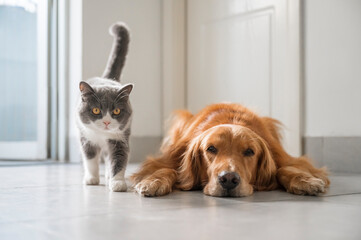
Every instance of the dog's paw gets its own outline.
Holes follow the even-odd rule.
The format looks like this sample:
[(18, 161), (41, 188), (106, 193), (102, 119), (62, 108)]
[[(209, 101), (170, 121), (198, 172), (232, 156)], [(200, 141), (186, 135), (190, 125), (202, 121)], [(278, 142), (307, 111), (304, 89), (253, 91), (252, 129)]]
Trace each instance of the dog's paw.
[(127, 191), (127, 185), (125, 181), (126, 180), (114, 180), (110, 179), (109, 182), (108, 181), (110, 191), (117, 192), (123, 192)]
[(152, 180), (148, 180), (146, 179), (136, 184), (134, 188), (136, 192), (144, 196), (149, 197), (158, 196), (162, 196), (167, 194), (172, 191), (171, 190), (168, 185), (167, 183), (163, 183), (158, 179)]
[(326, 186), (327, 184), (321, 179), (313, 177), (301, 177), (303, 178), (298, 178), (293, 181), (288, 191), (289, 192), (299, 195), (318, 195), (324, 193), (326, 190)]
[(83, 179), (83, 183), (86, 185), (98, 185), (100, 181), (99, 177), (89, 176), (91, 175), (85, 175)]

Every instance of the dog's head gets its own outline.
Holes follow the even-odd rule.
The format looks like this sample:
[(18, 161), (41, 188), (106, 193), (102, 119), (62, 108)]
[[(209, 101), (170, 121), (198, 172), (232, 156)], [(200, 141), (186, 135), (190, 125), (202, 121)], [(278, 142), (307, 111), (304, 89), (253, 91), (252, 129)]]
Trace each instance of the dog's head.
[(247, 196), (252, 194), (254, 188), (259, 189), (266, 189), (271, 185), (275, 184), (275, 179), (276, 167), (269, 150), (266, 142), (258, 135), (253, 131), (248, 128), (237, 125), (225, 124), (216, 126), (207, 130), (191, 141), (183, 157), (179, 173), (179, 187), (186, 190), (193, 188), (198, 185), (202, 185), (205, 194), (213, 196), (229, 196), (234, 197)]

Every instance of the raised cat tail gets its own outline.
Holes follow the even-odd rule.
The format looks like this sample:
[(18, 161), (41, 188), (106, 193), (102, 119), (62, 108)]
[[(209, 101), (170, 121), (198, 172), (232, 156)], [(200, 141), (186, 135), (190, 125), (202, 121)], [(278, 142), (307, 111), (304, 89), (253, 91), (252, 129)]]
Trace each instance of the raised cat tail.
[(114, 38), (112, 49), (103, 75), (103, 78), (111, 79), (116, 81), (120, 81), (120, 77), (123, 67), (125, 63), (126, 57), (128, 50), (129, 40), (130, 42), (129, 32), (128, 28), (125, 23), (121, 22), (116, 22), (109, 28), (109, 32)]

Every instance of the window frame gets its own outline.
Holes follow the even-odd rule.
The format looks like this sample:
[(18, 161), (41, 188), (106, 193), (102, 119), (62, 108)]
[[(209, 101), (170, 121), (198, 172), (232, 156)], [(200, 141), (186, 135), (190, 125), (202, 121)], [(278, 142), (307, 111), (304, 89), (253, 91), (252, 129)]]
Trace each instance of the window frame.
[(47, 143), (48, 137), (48, 99), (49, 53), (49, 34), (50, 10), (49, 12), (50, 1), (39, 1), (37, 8), (37, 86), (38, 91), (37, 98), (37, 140), (33, 141), (4, 141), (0, 142), (0, 159), (11, 160), (45, 160), (48, 156), (48, 147)]

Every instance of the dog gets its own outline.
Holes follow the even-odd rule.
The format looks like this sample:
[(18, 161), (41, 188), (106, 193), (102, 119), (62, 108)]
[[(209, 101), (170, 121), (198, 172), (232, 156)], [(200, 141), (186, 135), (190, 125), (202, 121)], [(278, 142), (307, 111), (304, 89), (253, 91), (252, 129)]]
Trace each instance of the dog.
[(161, 148), (161, 153), (159, 157), (148, 157), (137, 172), (131, 176), (135, 191), (144, 196), (162, 196), (170, 193), (173, 189), (188, 190), (203, 189), (203, 194), (219, 197), (236, 197), (249, 196), (255, 191), (268, 191), (283, 187), (287, 192), (299, 195), (318, 195), (325, 192), (330, 183), (326, 168), (317, 168), (312, 165), (311, 160), (304, 156), (296, 158), (289, 155), (282, 147), (280, 131), (281, 123), (273, 118), (261, 117), (242, 105), (222, 103), (208, 106), (195, 115), (185, 110), (176, 111), (172, 119), (168, 134), (164, 139)]

